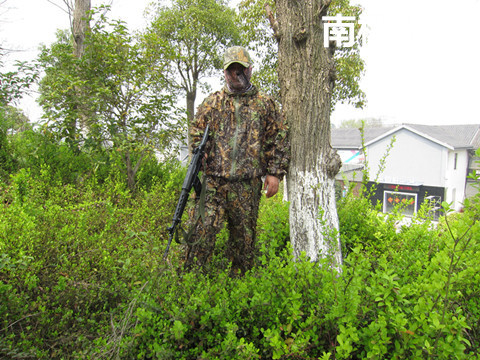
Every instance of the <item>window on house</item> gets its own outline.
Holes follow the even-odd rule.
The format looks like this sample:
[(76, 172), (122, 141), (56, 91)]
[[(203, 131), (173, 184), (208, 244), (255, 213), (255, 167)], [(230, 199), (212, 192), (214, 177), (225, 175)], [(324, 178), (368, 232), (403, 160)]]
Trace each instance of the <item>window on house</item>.
[(458, 153), (455, 153), (454, 156), (454, 170), (458, 169), (457, 168)]
[(384, 191), (384, 201), (383, 201), (385, 213), (392, 212), (394, 208), (398, 206), (403, 214), (407, 216), (412, 216), (415, 214), (417, 206), (417, 194), (397, 192), (393, 191)]

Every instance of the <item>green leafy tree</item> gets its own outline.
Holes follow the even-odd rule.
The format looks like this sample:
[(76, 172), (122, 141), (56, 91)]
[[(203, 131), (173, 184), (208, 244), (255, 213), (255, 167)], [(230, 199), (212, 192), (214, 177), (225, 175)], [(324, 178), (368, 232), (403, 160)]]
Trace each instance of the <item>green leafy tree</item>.
[(38, 72), (34, 66), (25, 62), (17, 62), (15, 68), (4, 72), (3, 59), (4, 54), (0, 46), (0, 176), (3, 177), (13, 171), (15, 163), (10, 144), (8, 133), (26, 129), (30, 126), (26, 117), (19, 110), (14, 107), (15, 103), (29, 90), (31, 85), (35, 82), (38, 76)]
[(195, 108), (195, 100), (199, 89), (209, 89), (204, 79), (214, 74), (215, 70), (221, 67), (220, 60), (225, 48), (239, 41), (239, 32), (235, 22), (235, 12), (227, 6), (223, 0), (173, 0), (171, 6), (163, 6), (159, 5), (155, 14), (155, 18), (150, 27), (147, 40), (157, 45), (164, 57), (168, 62), (168, 80), (171, 90), (180, 91), (186, 95), (186, 107), (188, 124), (193, 119)]
[(38, 78), (38, 73), (33, 65), (26, 62), (17, 62), (14, 70), (7, 71), (3, 71), (4, 67), (0, 57), (0, 80), (0, 106), (6, 106), (16, 102), (28, 91), (30, 87)]
[(275, 6), (273, 1), (263, 0), (242, 0), (239, 5), (238, 23), (242, 34), (242, 41), (244, 46), (250, 49), (256, 60), (254, 65), (255, 69), (252, 81), (257, 84), (264, 91), (279, 100), (280, 98), (277, 70), (278, 60), (278, 44), (274, 36), (265, 11), (265, 5)]
[[(78, 117), (78, 112), (87, 109), (88, 118), (84, 121), (82, 133), (76, 132), (76, 141), (83, 145), (97, 149), (106, 149), (114, 158), (119, 159), (126, 176), (127, 184), (131, 190), (135, 189), (135, 177), (146, 156), (156, 151), (165, 151), (180, 132), (181, 125), (173, 109), (173, 97), (164, 93), (164, 69), (158, 59), (151, 56), (152, 52), (147, 50), (144, 44), (132, 36), (122, 22), (108, 20), (103, 16), (86, 36), (84, 55), (80, 58), (73, 56), (71, 40), (60, 34), (59, 41), (50, 48), (43, 48), (40, 60), (45, 69), (46, 75), (40, 84), (41, 95), (40, 102), (44, 110), (48, 126), (62, 138), (69, 138), (71, 119)], [(75, 105), (79, 102), (83, 104), (81, 110)], [(77, 92), (78, 87), (83, 91)]]
[[(276, 2), (272, 0), (242, 0), (239, 5), (239, 21), (244, 45), (251, 49), (258, 57), (254, 81), (260, 85), (262, 89), (280, 100), (280, 92), (277, 72), (278, 60), (278, 42), (269, 23), (269, 17), (273, 20), (276, 9)], [(335, 66), (335, 83), (332, 96), (332, 110), (336, 103), (349, 103), (359, 108), (363, 107), (365, 103), (365, 95), (359, 86), (359, 82), (364, 72), (364, 63), (359, 54), (359, 50), (363, 40), (358, 38), (353, 47), (336, 49), (334, 54)], [(361, 7), (350, 5), (350, 0), (332, 0), (328, 7), (328, 11), (322, 15), (334, 16), (340, 13), (344, 16), (352, 16), (358, 19), (361, 13)], [(357, 34), (359, 33), (360, 25), (356, 24), (355, 29)], [(270, 7), (271, 13), (268, 17), (266, 6)], [(300, 30), (297, 36), (302, 35)]]
[(44, 47), (41, 52), (38, 62), (40, 67), (44, 70), (45, 75), (40, 82), (40, 93), (39, 102), (44, 112), (43, 116), (47, 121), (48, 126), (55, 132), (59, 139), (64, 139), (72, 148), (76, 147), (80, 141), (80, 135), (77, 131), (77, 121), (78, 115), (77, 98), (77, 94), (74, 88), (78, 84), (83, 82), (79, 76), (77, 66), (81, 60), (73, 56), (73, 46), (70, 34), (66, 31), (59, 31), (57, 34), (57, 41), (48, 48)]
[(362, 128), (379, 127), (383, 126), (383, 122), (382, 119), (374, 118), (369, 118), (365, 119), (357, 119), (343, 120), (341, 123), (339, 127), (342, 128), (355, 128), (359, 129)]
[(4, 129), (12, 133), (20, 132), (32, 129), (32, 125), (30, 122), (28, 117), (24, 114), (22, 110), (14, 106), (6, 106), (3, 110), (4, 119), (3, 117), (4, 122), (2, 125)]
[(357, 21), (355, 28), (356, 40), (352, 47), (334, 47), (333, 57), (335, 62), (335, 80), (332, 97), (332, 104), (331, 108), (333, 109), (336, 103), (347, 103), (359, 108), (363, 108), (367, 97), (360, 87), (359, 82), (364, 72), (365, 64), (360, 55), (360, 49), (365, 39), (359, 37), (361, 26), (358, 21), (363, 9), (357, 5), (351, 5), (349, 0), (331, 0), (327, 14), (329, 16), (334, 16), (338, 14), (345, 16), (354, 17)]

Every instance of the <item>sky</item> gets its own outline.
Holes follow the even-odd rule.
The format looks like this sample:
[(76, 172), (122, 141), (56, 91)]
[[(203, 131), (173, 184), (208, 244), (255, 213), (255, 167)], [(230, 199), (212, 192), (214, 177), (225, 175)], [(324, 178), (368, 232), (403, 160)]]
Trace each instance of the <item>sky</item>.
[[(349, 105), (338, 104), (331, 116), (332, 123), (338, 125), (344, 120), (373, 118), (382, 120), (384, 124), (414, 123), (432, 125), (461, 124), (480, 124), (480, 0), (380, 0), (351, 0), (353, 4), (358, 4), (364, 9), (360, 22), (366, 25), (367, 42), (360, 53), (366, 64), (366, 70), (360, 84), (367, 97), (367, 105), (361, 110)], [(17, 50), (10, 55), (11, 59), (29, 60), (36, 57), (39, 44), (49, 44), (55, 40), (55, 30), (69, 28), (69, 16), (53, 2), (64, 8), (63, 0), (4, 0), (0, 10), (0, 43), (7, 48)], [(146, 25), (144, 11), (151, 0), (112, 0), (112, 17), (124, 20), (132, 30)], [(33, 122), (41, 115), (33, 99), (27, 99), (20, 105)], [(92, 7), (106, 1), (92, 0)]]
[(367, 96), (367, 106), (362, 110), (356, 110), (349, 106), (339, 106), (332, 115), (333, 122), (337, 123), (345, 119), (378, 118), (387, 123), (412, 123), (432, 125), (480, 123), (480, 0), (459, 0), (455, 2), (446, 0), (364, 0), (359, 2), (364, 9), (361, 22), (368, 25), (368, 42), (361, 53), (366, 63), (366, 72), (360, 84)]

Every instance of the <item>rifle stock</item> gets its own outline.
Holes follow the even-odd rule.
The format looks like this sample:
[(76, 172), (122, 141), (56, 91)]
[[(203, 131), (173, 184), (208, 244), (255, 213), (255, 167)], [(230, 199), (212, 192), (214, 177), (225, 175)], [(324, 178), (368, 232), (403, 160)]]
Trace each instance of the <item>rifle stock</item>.
[(203, 185), (197, 176), (201, 168), (202, 162), (205, 155), (205, 149), (208, 138), (209, 125), (207, 124), (203, 137), (198, 147), (193, 152), (191, 161), (188, 167), (187, 172), (182, 187), (181, 192), (175, 211), (173, 218), (172, 225), (167, 229), (169, 233), (169, 239), (162, 259), (166, 260), (169, 250), (172, 241), (178, 225), (181, 223), (181, 218), (185, 209), (190, 191), (193, 187), (199, 196)]

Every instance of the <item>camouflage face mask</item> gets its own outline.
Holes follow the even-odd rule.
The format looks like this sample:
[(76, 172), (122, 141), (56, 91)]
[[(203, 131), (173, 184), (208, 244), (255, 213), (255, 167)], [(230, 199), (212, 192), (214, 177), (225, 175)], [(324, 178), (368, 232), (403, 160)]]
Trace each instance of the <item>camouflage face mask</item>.
[(228, 87), (230, 91), (235, 92), (239, 92), (239, 93), (247, 91), (251, 86), (250, 80), (252, 71), (252, 67), (246, 68), (241, 65), (237, 64), (232, 64), (229, 68), (224, 71), (225, 75), (225, 79)]

